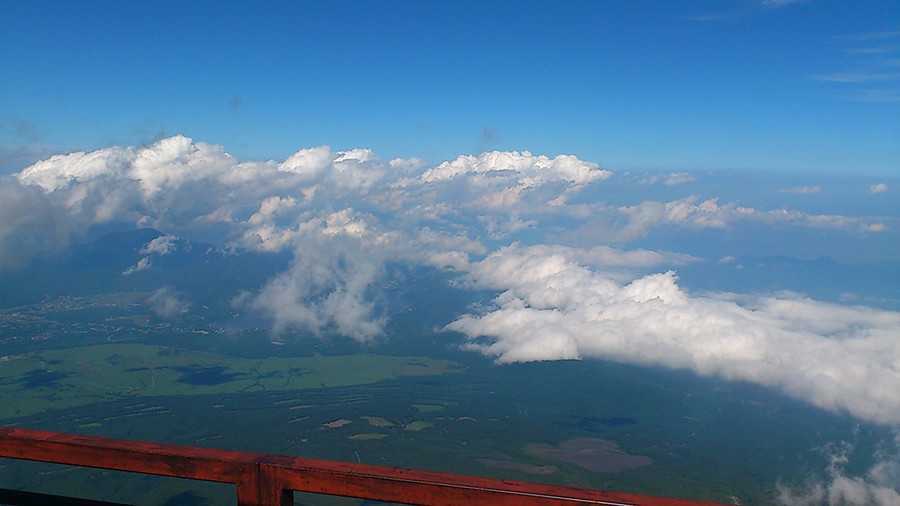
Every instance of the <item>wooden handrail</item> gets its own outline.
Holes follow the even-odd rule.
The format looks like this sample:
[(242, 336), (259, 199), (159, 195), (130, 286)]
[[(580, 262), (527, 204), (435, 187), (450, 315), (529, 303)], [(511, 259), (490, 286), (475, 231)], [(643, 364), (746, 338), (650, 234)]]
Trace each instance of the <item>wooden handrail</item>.
[(503, 480), (266, 454), (251, 453), (132, 441), (4, 427), (0, 427), (0, 457), (236, 484), (238, 506), (284, 506), (293, 504), (293, 491), (307, 492), (426, 506), (576, 506), (580, 505), (635, 506), (713, 506), (714, 503)]

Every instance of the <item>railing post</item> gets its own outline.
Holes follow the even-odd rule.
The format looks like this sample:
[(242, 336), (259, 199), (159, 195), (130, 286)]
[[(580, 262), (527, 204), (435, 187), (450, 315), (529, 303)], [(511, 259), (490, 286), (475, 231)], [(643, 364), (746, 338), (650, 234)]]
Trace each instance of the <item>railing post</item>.
[(235, 482), (237, 489), (237, 498), (238, 506), (293, 506), (293, 491), (285, 488), (285, 482), (279, 478), (279, 467), (271, 464), (257, 461), (242, 468), (241, 472)]
[(259, 473), (259, 464), (254, 463), (245, 467), (245, 469), (237, 479), (235, 483), (237, 490), (237, 500), (238, 506), (263, 506), (261, 499)]
[(271, 464), (263, 463), (259, 463), (259, 494), (260, 506), (291, 506), (294, 504), (293, 499), (293, 490), (286, 489), (284, 481), (280, 479), (279, 467)]

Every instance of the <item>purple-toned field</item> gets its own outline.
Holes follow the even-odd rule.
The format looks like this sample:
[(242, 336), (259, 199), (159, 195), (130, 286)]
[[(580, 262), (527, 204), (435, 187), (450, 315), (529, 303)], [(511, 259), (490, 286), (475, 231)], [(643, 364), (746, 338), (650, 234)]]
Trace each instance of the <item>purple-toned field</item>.
[(556, 447), (544, 444), (526, 446), (524, 450), (529, 454), (544, 458), (565, 461), (596, 472), (609, 473), (614, 473), (653, 464), (651, 457), (631, 455), (618, 450), (618, 444), (607, 440), (590, 438), (576, 438), (562, 443)]

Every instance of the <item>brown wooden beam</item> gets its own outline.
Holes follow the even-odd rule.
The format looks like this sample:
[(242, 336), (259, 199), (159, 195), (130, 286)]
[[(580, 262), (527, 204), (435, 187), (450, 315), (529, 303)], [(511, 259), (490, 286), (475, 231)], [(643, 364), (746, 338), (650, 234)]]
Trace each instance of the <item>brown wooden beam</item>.
[(427, 506), (573, 506), (579, 505), (636, 506), (714, 506), (714, 503), (574, 488), (486, 478), (291, 457), (122, 440), (12, 428), (0, 427), (0, 457), (236, 484), (239, 506), (287, 506), (293, 504), (293, 491), (307, 492)]
[(601, 505), (657, 506), (711, 506), (715, 503), (566, 487), (497, 479), (327, 461), (280, 456), (268, 456), (260, 465), (275, 467), (278, 486), (285, 489), (426, 506), (548, 506)]

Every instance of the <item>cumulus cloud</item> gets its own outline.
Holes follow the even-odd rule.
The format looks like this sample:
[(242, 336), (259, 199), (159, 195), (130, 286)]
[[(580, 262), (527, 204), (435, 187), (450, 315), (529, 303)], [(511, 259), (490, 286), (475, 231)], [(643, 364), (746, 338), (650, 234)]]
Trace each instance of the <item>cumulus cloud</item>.
[[(238, 162), (220, 147), (192, 140), (183, 136), (174, 136), (142, 149), (114, 147), (88, 153), (80, 152), (52, 157), (27, 168), (16, 176), (22, 184), (39, 187), (65, 208), (76, 222), (87, 225), (111, 221), (133, 221), (143, 226), (176, 229), (197, 225), (198, 217), (205, 216), (209, 222), (229, 222), (240, 216), (246, 216), (248, 204), (266, 202), (270, 205), (302, 201), (308, 205), (358, 192), (373, 186), (389, 173), (406, 173), (402, 163), (381, 163), (367, 149), (333, 153), (327, 146), (301, 150), (283, 162)], [(249, 226), (266, 219), (265, 212), (277, 212), (262, 206), (256, 209), (264, 214), (251, 220)]]
[(151, 254), (166, 255), (176, 250), (177, 246), (175, 242), (177, 238), (171, 235), (162, 235), (145, 244), (140, 251), (141, 254)]
[(490, 214), (515, 211), (522, 215), (532, 213), (548, 212), (559, 213), (558, 207), (569, 197), (579, 192), (584, 186), (608, 179), (612, 172), (599, 168), (599, 164), (583, 161), (572, 155), (559, 155), (553, 158), (528, 152), (505, 152), (493, 151), (474, 156), (461, 156), (451, 161), (444, 162), (415, 177), (403, 178), (392, 185), (395, 191), (389, 197), (396, 203), (433, 204), (437, 202), (458, 202), (461, 208)]
[(600, 169), (596, 163), (582, 161), (571, 155), (559, 155), (552, 159), (543, 155), (536, 156), (527, 151), (521, 153), (493, 151), (474, 156), (461, 156), (452, 161), (445, 162), (434, 168), (426, 171), (421, 178), (426, 183), (474, 175), (486, 176), (486, 178), (471, 178), (474, 184), (489, 184), (492, 177), (510, 177), (515, 179), (519, 185), (534, 186), (556, 180), (566, 180), (576, 184), (584, 184), (611, 177), (610, 171)]
[(283, 229), (267, 225), (250, 229), (241, 240), (242, 247), (270, 251), (291, 248), (294, 257), (288, 269), (271, 280), (256, 293), (244, 293), (234, 302), (235, 307), (261, 312), (272, 318), (275, 332), (280, 333), (292, 328), (308, 330), (317, 335), (334, 332), (365, 342), (382, 334), (387, 320), (379, 287), (386, 279), (386, 264), (390, 261), (412, 261), (440, 267), (464, 268), (469, 264), (468, 253), (483, 253), (485, 247), (463, 235), (452, 235), (424, 228), (415, 236), (383, 227), (374, 215), (348, 209), (317, 215), (303, 214), (292, 225)]
[(776, 388), (827, 410), (848, 412), (859, 418), (887, 424), (900, 423), (900, 357), (896, 341), (900, 331), (900, 313), (837, 305), (799, 298), (703, 296), (689, 295), (677, 285), (674, 271), (644, 276), (623, 284), (602, 272), (587, 267), (557, 252), (538, 248), (507, 247), (472, 265), (468, 279), (474, 286), (502, 291), (495, 301), (495, 307), (484, 314), (462, 316), (446, 327), (469, 337), (469, 348), (496, 358), (501, 363), (593, 357), (635, 364), (665, 366), (728, 379), (749, 381)]
[(870, 191), (872, 194), (876, 194), (885, 192), (888, 188), (886, 183), (880, 183), (878, 184), (874, 184), (870, 186)]
[[(191, 236), (212, 237), (236, 253), (243, 249), (270, 251), (292, 250), (297, 255), (292, 267), (252, 297), (252, 308), (272, 316), (276, 329), (305, 324), (316, 332), (327, 327), (363, 340), (378, 334), (382, 320), (367, 297), (383, 266), (382, 260), (360, 244), (368, 240), (365, 220), (353, 213), (352, 205), (365, 201), (367, 193), (388, 178), (395, 181), (422, 167), (421, 159), (380, 161), (367, 149), (333, 152), (326, 146), (301, 150), (282, 162), (239, 162), (218, 147), (177, 135), (144, 148), (110, 148), (89, 153), (80, 152), (49, 158), (22, 171), (12, 182), (23, 190), (16, 197), (36, 200), (13, 208), (12, 199), (3, 201), (13, 216), (34, 221), (37, 204), (57, 204), (72, 227), (85, 231), (89, 226), (114, 220)], [(122, 274), (131, 274), (151, 267), (153, 255), (166, 255), (178, 247), (173, 234), (165, 234), (144, 245), (141, 260)], [(173, 298), (154, 297), (161, 309), (174, 306), (161, 303)], [(0, 238), (7, 250), (14, 245), (13, 239)], [(314, 266), (318, 274), (311, 277), (303, 271)], [(7, 220), (6, 228), (13, 228), (14, 220)], [(24, 224), (15, 229), (30, 232)]]
[(363, 238), (365, 227), (339, 214), (323, 227), (307, 230), (302, 239), (294, 240), (294, 258), (288, 270), (266, 284), (259, 293), (245, 298), (245, 306), (270, 315), (273, 319), (276, 333), (295, 326), (318, 333), (332, 331), (364, 341), (382, 334), (386, 316), (378, 312), (374, 282), (384, 279), (384, 258), (378, 258), (377, 251), (367, 248), (367, 241)]
[[(129, 221), (169, 233), (273, 251), (291, 247), (298, 222), (345, 208), (368, 209), (390, 218), (387, 225), (398, 230), (461, 228), (495, 241), (518, 240), (528, 231), (541, 230), (545, 222), (568, 217), (583, 226), (575, 233), (591, 240), (625, 242), (646, 236), (655, 227), (670, 225), (699, 229), (725, 227), (744, 220), (860, 230), (871, 224), (857, 218), (838, 216), (815, 216), (789, 210), (763, 211), (695, 196), (668, 202), (649, 201), (613, 208), (598, 202), (570, 204), (585, 186), (603, 184), (612, 173), (568, 154), (551, 157), (523, 152), (489, 152), (474, 156), (461, 156), (428, 169), (420, 159), (381, 161), (366, 148), (334, 152), (327, 146), (303, 149), (279, 163), (275, 161), (240, 162), (218, 147), (175, 135), (144, 148), (118, 147), (55, 156), (37, 163), (17, 174), (18, 183), (47, 206), (59, 208), (63, 219), (54, 219), (67, 233), (82, 234), (89, 226), (112, 221)], [(690, 178), (685, 172), (667, 175), (666, 185)], [(564, 237), (566, 229), (554, 231)]]
[(290, 197), (283, 198), (276, 196), (265, 199), (261, 204), (259, 210), (250, 217), (246, 222), (250, 225), (258, 225), (269, 222), (270, 220), (281, 212), (296, 206), (297, 204), (296, 200)]

